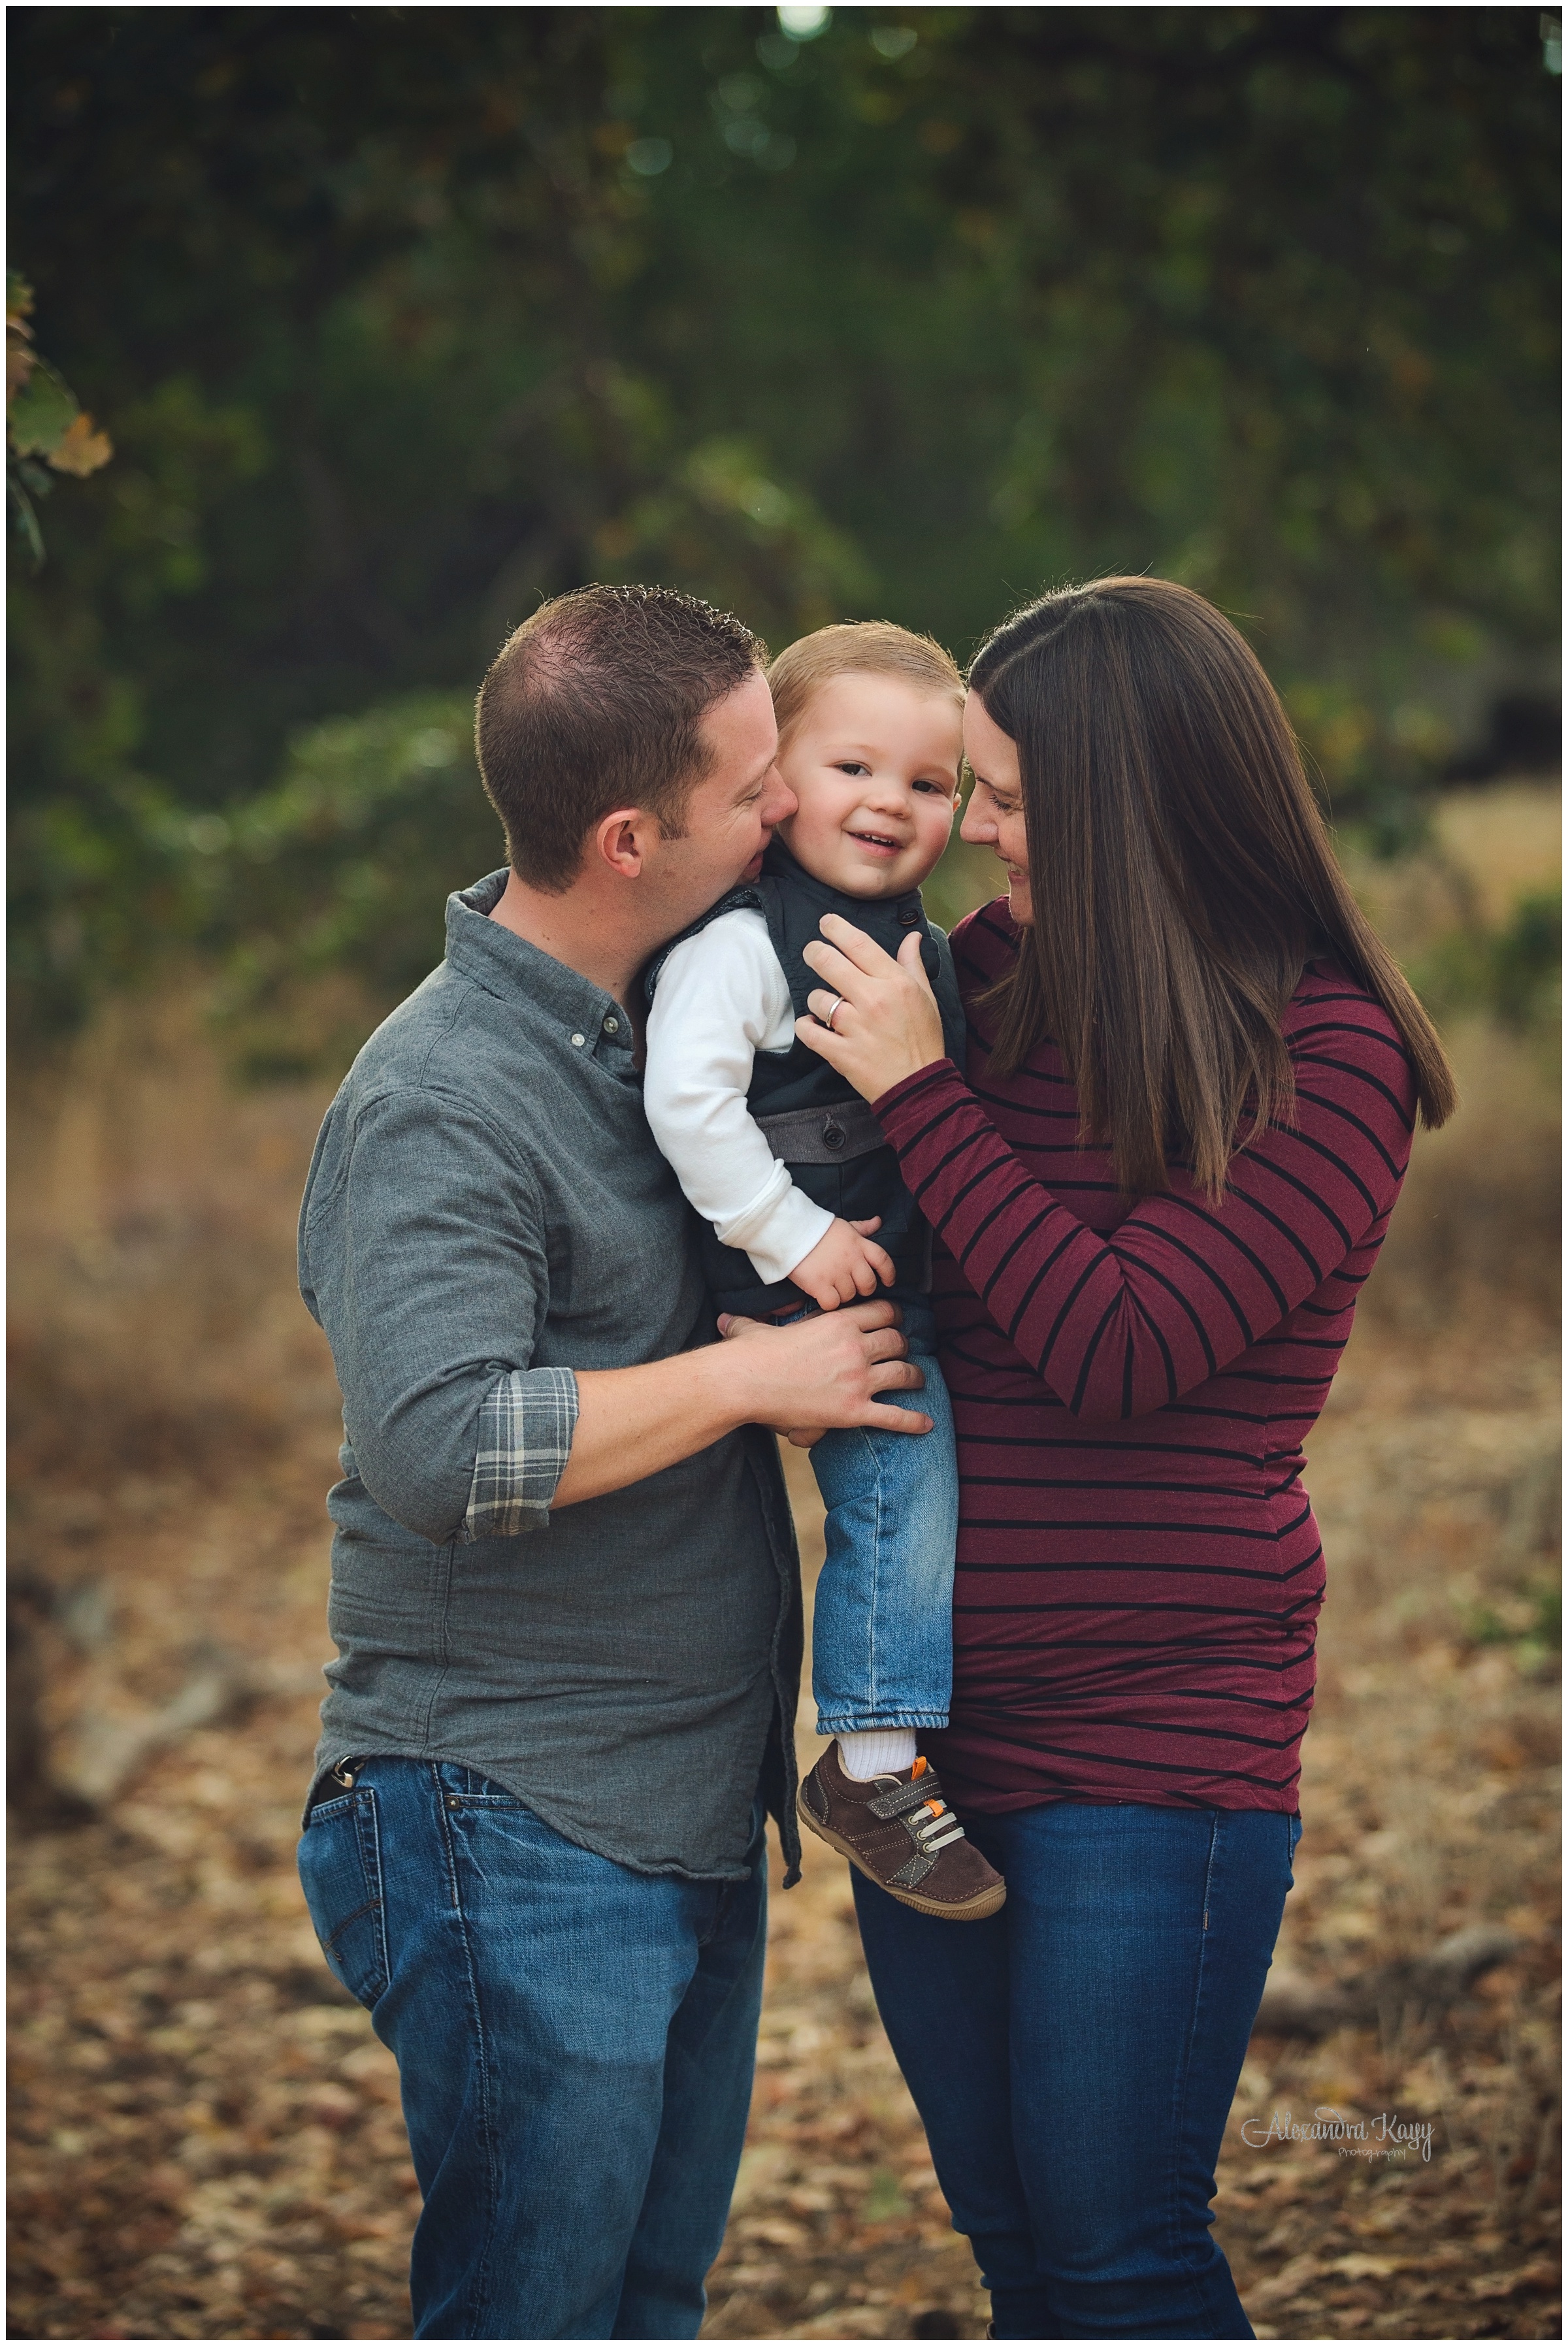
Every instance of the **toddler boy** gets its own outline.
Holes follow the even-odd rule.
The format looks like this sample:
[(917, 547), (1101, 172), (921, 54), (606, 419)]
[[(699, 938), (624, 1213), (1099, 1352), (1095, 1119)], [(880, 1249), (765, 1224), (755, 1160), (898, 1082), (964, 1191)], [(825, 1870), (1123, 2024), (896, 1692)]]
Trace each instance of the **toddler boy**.
[(934, 1771), (916, 1749), (917, 1731), (946, 1726), (952, 1685), (952, 1600), (958, 1506), (952, 1415), (937, 1360), (930, 1288), (930, 1236), (868, 1105), (794, 1031), (817, 980), (801, 956), (827, 912), (841, 913), (893, 954), (913, 930), (941, 1008), (948, 1052), (962, 1060), (963, 1025), (947, 938), (925, 919), (919, 891), (950, 839), (962, 760), (962, 682), (950, 657), (928, 638), (875, 621), (825, 627), (789, 648), (768, 671), (780, 730), (779, 770), (799, 804), (769, 845), (759, 878), (735, 888), (649, 966), (645, 1102), (651, 1130), (704, 1223), (707, 1273), (720, 1311), (785, 1321), (888, 1290), (900, 1306), (910, 1353), (925, 1375), (923, 1391), (884, 1396), (936, 1421), (923, 1437), (860, 1428), (826, 1433), (809, 1454), (826, 1506), (826, 1558), (817, 1589), (812, 1645), (819, 1733), (836, 1739), (800, 1787), (802, 1821), (896, 1899), (936, 1917), (979, 1920), (1003, 1905), (1005, 1887), (945, 1806)]

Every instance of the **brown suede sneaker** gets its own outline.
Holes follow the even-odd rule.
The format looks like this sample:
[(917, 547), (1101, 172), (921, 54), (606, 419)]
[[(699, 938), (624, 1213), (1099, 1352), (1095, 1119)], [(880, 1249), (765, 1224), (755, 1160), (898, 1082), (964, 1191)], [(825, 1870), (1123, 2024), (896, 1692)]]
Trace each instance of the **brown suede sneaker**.
[(797, 1807), (805, 1824), (899, 1902), (933, 1917), (958, 1920), (983, 1920), (1004, 1904), (1005, 1882), (967, 1838), (944, 1801), (937, 1776), (922, 1756), (908, 1770), (860, 1782), (842, 1770), (835, 1740), (801, 1782)]

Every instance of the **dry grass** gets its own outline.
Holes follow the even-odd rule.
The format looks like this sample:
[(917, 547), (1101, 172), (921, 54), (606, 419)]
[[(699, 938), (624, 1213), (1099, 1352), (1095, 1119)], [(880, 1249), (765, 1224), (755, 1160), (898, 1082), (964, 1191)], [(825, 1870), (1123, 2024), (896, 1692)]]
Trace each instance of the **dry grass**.
[[(228, 1089), (188, 1000), (118, 1012), (14, 1114), (15, 1561), (23, 1579), (16, 1717), (48, 1768), (13, 1846), (13, 2336), (406, 2337), (405, 2258), (415, 2206), (390, 2058), (321, 1965), (292, 1872), (292, 1848), (325, 1645), (326, 1488), (337, 1438), (330, 1362), (292, 1293), (291, 1221), (323, 1088), (244, 1095)], [(1331, 1565), (1319, 1706), (1306, 1748), (1304, 1841), (1279, 1964), (1316, 1985), (1383, 1976), (1378, 2009), (1316, 2037), (1256, 2036), (1223, 2164), (1218, 2224), (1260, 2333), (1288, 2337), (1556, 2336), (1553, 2246), (1556, 1722), (1547, 1592), (1555, 1580), (1554, 1109), (1535, 1048), (1477, 1025), (1455, 1037), (1469, 1106), (1451, 1132), (1426, 1141), (1310, 1460)], [(966, 2245), (951, 2234), (915, 2118), (871, 2005), (842, 1870), (819, 1851), (799, 1888), (777, 1902), (753, 2127), (708, 2326), (718, 2337), (979, 2335), (985, 2320)], [(1244, 2122), (1330, 2102), (1353, 2116), (1391, 2110), (1436, 2127), (1431, 2163), (1343, 2157), (1313, 2144), (1247, 2146)], [(1387, 1983), (1447, 1932), (1482, 1921), (1512, 1932), (1514, 1954), (1451, 2004)], [(1546, 816), (1531, 798), (1498, 831), (1510, 890), (1535, 883)], [(193, 1684), (216, 1688), (207, 1722), (161, 1748), (141, 1730)], [(102, 1784), (136, 1751), (118, 1790), (68, 1824), (59, 1792)], [(795, 1492), (809, 1559), (816, 1494), (795, 1460)]]

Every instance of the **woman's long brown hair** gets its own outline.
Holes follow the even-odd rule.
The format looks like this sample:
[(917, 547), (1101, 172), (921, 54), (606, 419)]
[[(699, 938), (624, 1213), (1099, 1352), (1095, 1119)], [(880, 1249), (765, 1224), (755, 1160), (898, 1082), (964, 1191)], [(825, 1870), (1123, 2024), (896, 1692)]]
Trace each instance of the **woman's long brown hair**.
[(1084, 1136), (1109, 1148), (1122, 1190), (1138, 1196), (1166, 1189), (1171, 1155), (1186, 1158), (1198, 1188), (1217, 1198), (1232, 1152), (1266, 1125), (1293, 1120), (1295, 1079), (1279, 1022), (1309, 956), (1327, 952), (1385, 1008), (1409, 1051), (1423, 1123), (1441, 1126), (1457, 1105), (1453, 1077), (1433, 1026), (1341, 874), (1284, 709), (1256, 657), (1224, 615), (1191, 589), (1153, 578), (1115, 577), (1052, 593), (1017, 613), (993, 634), (972, 665), (969, 685), (1019, 750), (1033, 910), (1015, 966), (990, 998), (999, 1021), (993, 1063), (1004, 1075), (1048, 1035), (1056, 1040), (1077, 1087)]

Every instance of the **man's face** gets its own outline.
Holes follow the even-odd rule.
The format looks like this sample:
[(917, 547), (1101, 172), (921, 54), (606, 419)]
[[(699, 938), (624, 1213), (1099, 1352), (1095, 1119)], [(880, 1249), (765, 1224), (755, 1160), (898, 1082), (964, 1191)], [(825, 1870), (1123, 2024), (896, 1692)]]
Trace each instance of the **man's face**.
[(774, 826), (795, 811), (796, 801), (777, 770), (778, 734), (770, 693), (760, 669), (708, 711), (701, 729), (710, 754), (708, 776), (688, 793), (682, 837), (660, 841), (657, 861), (662, 921), (668, 921), (665, 934), (674, 934), (742, 880), (757, 876)]

